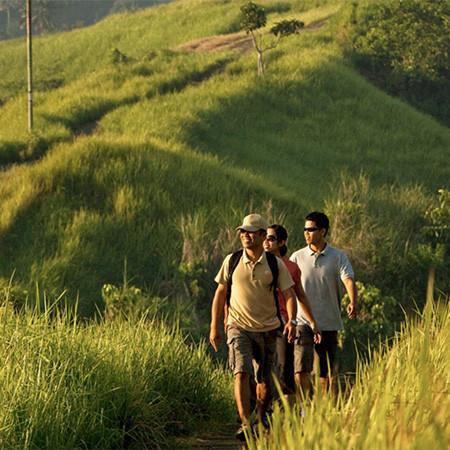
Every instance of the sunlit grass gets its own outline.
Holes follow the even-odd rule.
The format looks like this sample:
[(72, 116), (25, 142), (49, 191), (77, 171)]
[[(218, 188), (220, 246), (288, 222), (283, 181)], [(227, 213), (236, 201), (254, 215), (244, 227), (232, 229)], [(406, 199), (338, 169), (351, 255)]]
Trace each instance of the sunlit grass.
[(177, 329), (170, 329), (151, 319), (117, 320), (86, 324), (79, 323), (69, 315), (53, 310), (15, 313), (4, 303), (0, 308), (0, 352), (3, 362), (0, 371), (1, 398), (0, 403), (0, 447), (5, 448), (46, 448), (50, 449), (97, 448), (122, 448), (130, 446), (153, 448), (168, 444), (168, 436), (190, 430), (200, 422), (219, 419), (226, 420), (232, 413), (229, 376), (214, 365), (205, 354), (205, 344), (190, 345)]
[(437, 304), (428, 304), (420, 320), (409, 320), (387, 348), (373, 355), (368, 363), (359, 363), (356, 382), (350, 392), (339, 393), (337, 400), (316, 397), (306, 411), (304, 418), (297, 409), (275, 410), (272, 431), (267, 437), (251, 443), (250, 449), (296, 449), (300, 448), (317, 449), (409, 449), (446, 448), (450, 439), (450, 426), (448, 422), (450, 377), (450, 358), (445, 348), (450, 336), (450, 308), (447, 301)]

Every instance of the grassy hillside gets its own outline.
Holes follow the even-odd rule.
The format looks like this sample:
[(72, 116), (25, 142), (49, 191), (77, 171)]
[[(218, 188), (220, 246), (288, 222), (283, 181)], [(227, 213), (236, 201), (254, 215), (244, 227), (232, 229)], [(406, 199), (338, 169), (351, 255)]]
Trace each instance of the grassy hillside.
[[(330, 183), (344, 171), (351, 177), (363, 171), (376, 189), (395, 183), (402, 188), (421, 183), (425, 197), (449, 182), (450, 132), (432, 119), (376, 89), (348, 66), (334, 37), (338, 31), (330, 18), (323, 27), (313, 28), (283, 42), (279, 48), (267, 56), (268, 72), (264, 79), (257, 79), (255, 55), (230, 53), (188, 54), (173, 51), (177, 45), (194, 38), (238, 30), (239, 5), (232, 2), (188, 0), (132, 14), (115, 15), (90, 28), (36, 39), (36, 129), (32, 138), (26, 134), (26, 98), (18, 92), (23, 88), (23, 42), (0, 43), (0, 99), (8, 99), (0, 109), (0, 160), (6, 168), (0, 175), (0, 275), (8, 279), (14, 270), (16, 280), (26, 286), (33, 281), (58, 294), (65, 289), (72, 300), (80, 293), (81, 313), (92, 314), (103, 283), (120, 283), (125, 259), (134, 284), (145, 285), (161, 295), (179, 294), (181, 284), (190, 284), (198, 262), (213, 273), (222, 255), (232, 247), (232, 229), (249, 210), (264, 210), (274, 220), (283, 220), (292, 232), (291, 246), (301, 245), (301, 219), (310, 208), (321, 208), (333, 192)], [(271, 22), (284, 17), (298, 17), (308, 23), (339, 14), (339, 3), (320, 1), (281, 3), (265, 1)], [(111, 52), (117, 47), (123, 56)], [(191, 263), (187, 270), (180, 263)]]

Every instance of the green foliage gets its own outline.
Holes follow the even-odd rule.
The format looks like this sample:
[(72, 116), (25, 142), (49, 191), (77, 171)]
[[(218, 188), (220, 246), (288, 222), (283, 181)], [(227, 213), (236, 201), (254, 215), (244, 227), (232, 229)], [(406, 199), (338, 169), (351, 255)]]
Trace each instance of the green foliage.
[(105, 284), (102, 288), (102, 297), (105, 304), (105, 313), (107, 318), (114, 318), (119, 316), (130, 317), (135, 315), (139, 317), (145, 314), (149, 314), (152, 316), (159, 312), (162, 299), (158, 298), (149, 298), (140, 288), (126, 284), (121, 286), (117, 286), (110, 284)]
[(390, 69), (394, 74), (398, 74), (411, 81), (440, 81), (446, 79), (450, 72), (450, 43), (448, 37), (450, 33), (450, 24), (448, 20), (450, 13), (450, 5), (447, 1), (423, 0), (397, 0), (371, 4), (361, 13), (356, 22), (357, 28), (353, 39), (355, 50), (363, 55), (373, 58), (374, 62)]
[(110, 58), (111, 63), (116, 65), (119, 64), (123, 64), (129, 62), (129, 57), (121, 52), (119, 49), (115, 48), (111, 51)]
[(267, 20), (265, 9), (263, 7), (252, 2), (249, 2), (240, 7), (241, 12), (241, 16), (240, 20), (241, 28), (245, 30), (249, 33), (250, 32), (266, 26)]
[[(427, 231), (426, 212), (435, 209), (435, 200), (418, 187), (397, 186), (378, 188), (372, 185), (366, 175), (361, 175), (355, 180), (344, 173), (335, 188), (334, 195), (326, 201), (326, 211), (330, 216), (332, 225), (330, 235), (331, 242), (347, 251), (355, 265), (358, 278), (364, 282), (372, 284), (393, 296), (409, 310), (414, 309), (416, 305), (424, 306), (426, 287), (426, 276), (417, 276), (427, 273), (430, 266), (438, 267), (442, 277), (439, 283), (439, 289), (446, 291), (448, 284), (446, 280), (447, 267), (444, 247), (439, 249), (432, 245)], [(399, 310), (397, 320), (401, 320), (404, 316)], [(415, 299), (415, 303), (409, 299)]]
[(292, 450), (301, 448), (339, 450), (346, 448), (375, 450), (445, 448), (450, 439), (450, 430), (448, 426), (450, 367), (447, 345), (450, 338), (450, 304), (443, 298), (441, 303), (428, 305), (420, 319), (409, 319), (388, 347), (380, 345), (379, 351), (372, 353), (368, 361), (360, 361), (353, 385), (349, 391), (340, 390), (336, 397), (316, 395), (311, 403), (301, 408), (297, 405), (292, 408), (284, 401), (282, 407), (277, 406), (272, 416), (271, 433), (262, 435), (258, 440), (251, 439), (247, 446), (251, 450), (269, 450), (273, 449)]
[(241, 7), (241, 28), (251, 34), (254, 47), (258, 56), (258, 75), (263, 75), (265, 72), (265, 64), (263, 60), (263, 53), (268, 50), (276, 48), (281, 38), (297, 33), (304, 25), (304, 23), (296, 19), (288, 20), (285, 19), (277, 23), (271, 27), (270, 31), (278, 40), (267, 45), (263, 45), (263, 33), (257, 30), (266, 26), (267, 22), (267, 15), (264, 8), (252, 2), (249, 2)]
[(450, 41), (448, 37), (450, 33), (450, 3), (442, 0), (394, 0), (396, 1), (362, 2), (361, 6), (354, 9), (351, 15), (351, 37), (353, 48), (359, 63), (392, 92), (399, 94), (417, 104), (422, 104), (425, 110), (436, 114), (441, 120), (448, 121), (450, 112), (447, 104), (440, 99), (448, 97), (450, 90)]
[(21, 314), (15, 314), (3, 305), (0, 309), (2, 336), (0, 354), (3, 362), (0, 383), (2, 394), (0, 401), (1, 447), (30, 449), (39, 448), (71, 449), (76, 448), (152, 448), (171, 447), (169, 436), (190, 432), (208, 420), (229, 420), (233, 415), (231, 404), (230, 379), (227, 373), (214, 366), (210, 358), (206, 356), (206, 344), (194, 345), (186, 340), (177, 329), (164, 326), (156, 321), (118, 318), (98, 323), (82, 324), (70, 316), (55, 311), (39, 312), (25, 311)]
[(443, 244), (447, 247), (447, 251), (449, 251), (450, 241), (450, 190), (444, 188), (438, 189), (438, 198), (431, 204), (425, 213), (428, 224), (425, 228), (425, 232), (431, 235), (435, 240), (437, 244)]
[(275, 24), (271, 29), (271, 33), (278, 37), (278, 36), (283, 37), (289, 36), (289, 35), (298, 33), (304, 26), (304, 22), (300, 21), (296, 19), (290, 20), (283, 20)]
[[(382, 295), (381, 291), (377, 287), (357, 281), (356, 283), (358, 291), (358, 315), (356, 320), (351, 320), (344, 314), (343, 318), (344, 326), (344, 330), (339, 336), (345, 352), (344, 363), (351, 367), (355, 360), (355, 349), (360, 357), (367, 356), (369, 350), (377, 347), (380, 343), (393, 336), (395, 330), (398, 325), (398, 318), (397, 314), (398, 304), (394, 297), (387, 295)], [(342, 300), (342, 307), (345, 312), (349, 300), (347, 293)]]
[(13, 275), (10, 279), (0, 278), (0, 306), (12, 306), (14, 310), (21, 310), (27, 303), (29, 298), (29, 294), (28, 290), (19, 284), (14, 282)]

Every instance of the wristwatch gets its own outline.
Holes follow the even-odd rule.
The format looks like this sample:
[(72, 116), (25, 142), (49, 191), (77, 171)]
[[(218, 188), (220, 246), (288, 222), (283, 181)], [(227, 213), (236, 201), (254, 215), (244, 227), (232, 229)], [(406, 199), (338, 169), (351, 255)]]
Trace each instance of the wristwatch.
[(298, 323), (296, 319), (291, 319), (290, 321), (291, 325), (296, 326), (298, 325)]

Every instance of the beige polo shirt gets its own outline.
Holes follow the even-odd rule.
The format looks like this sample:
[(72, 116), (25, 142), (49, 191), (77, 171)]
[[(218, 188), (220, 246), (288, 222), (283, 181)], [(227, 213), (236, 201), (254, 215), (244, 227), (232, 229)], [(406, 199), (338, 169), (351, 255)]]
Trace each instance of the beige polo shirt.
[[(268, 264), (265, 251), (256, 262), (252, 262), (247, 256), (244, 249), (243, 255), (233, 273), (231, 293), (227, 325), (234, 324), (248, 331), (256, 331), (261, 332), (273, 330), (280, 326), (273, 291), (270, 286), (273, 280), (272, 273)], [(282, 290), (286, 290), (294, 284), (290, 274), (282, 260), (277, 258), (279, 274), (277, 287)], [(228, 270), (231, 253), (225, 259), (220, 270), (215, 279), (218, 284), (227, 284)]]

